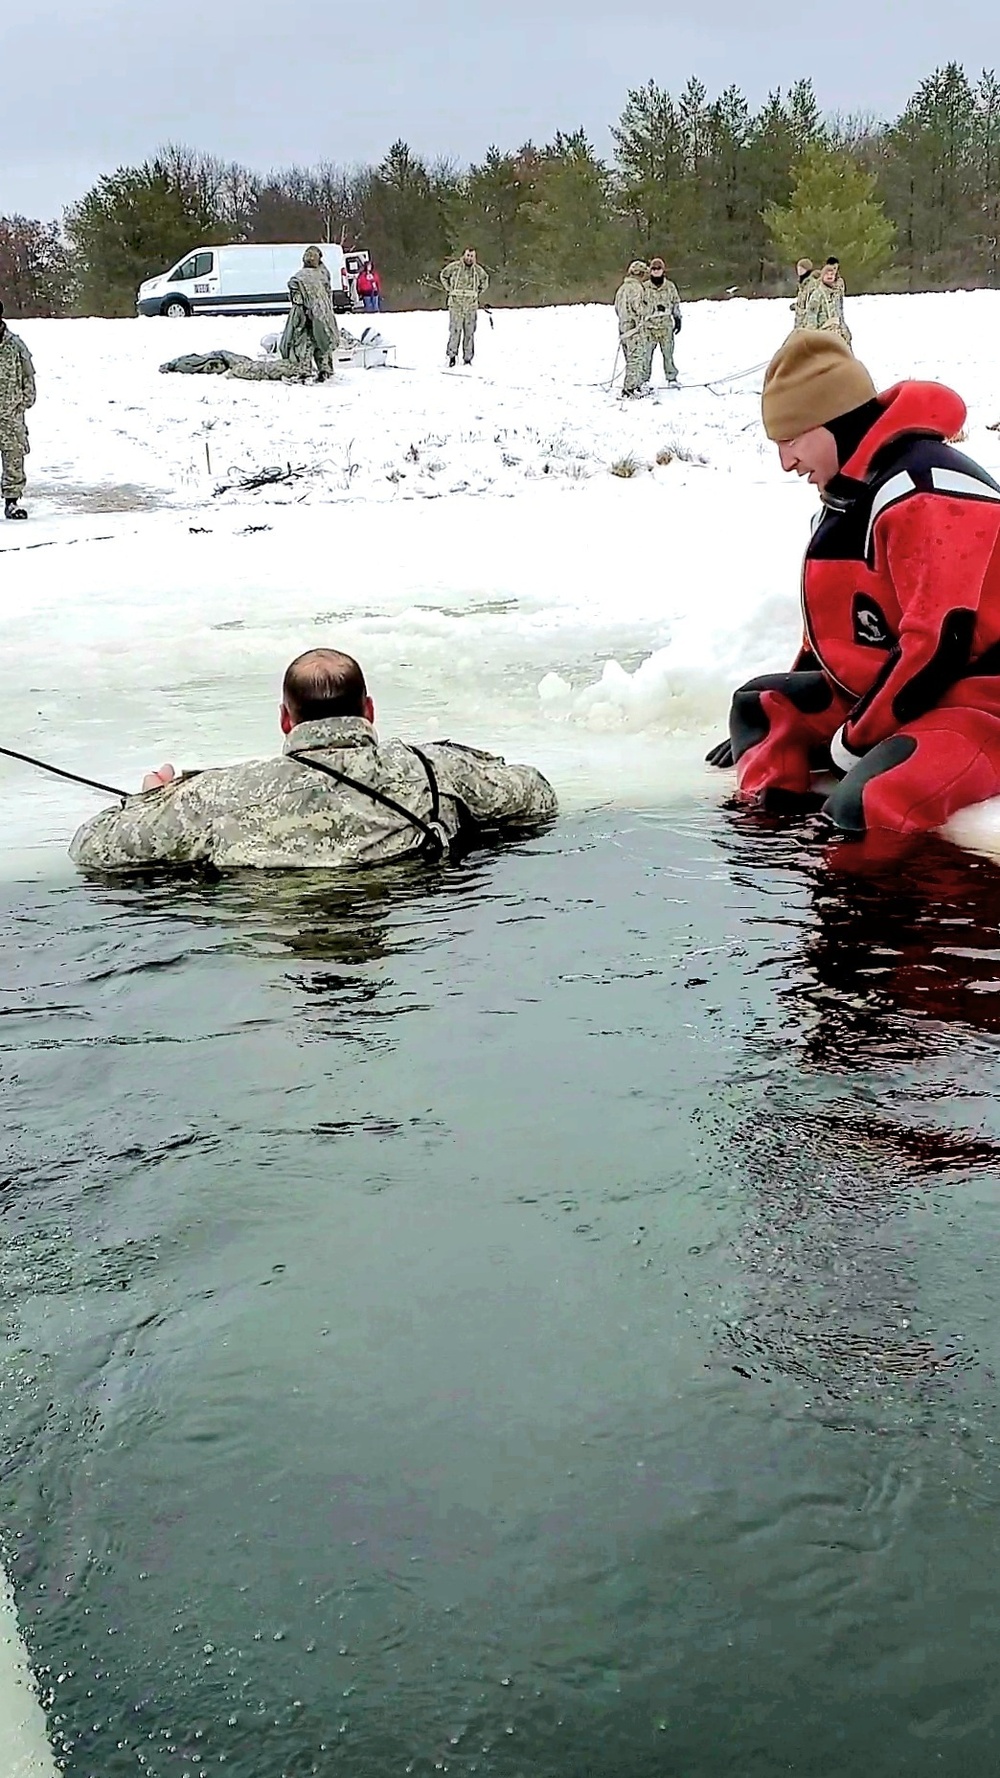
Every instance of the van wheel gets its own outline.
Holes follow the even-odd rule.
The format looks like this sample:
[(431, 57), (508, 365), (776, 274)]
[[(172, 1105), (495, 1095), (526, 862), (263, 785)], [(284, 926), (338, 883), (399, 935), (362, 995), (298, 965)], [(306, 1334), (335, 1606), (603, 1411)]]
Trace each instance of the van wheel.
[(180, 318), (191, 315), (191, 309), (189, 304), (183, 297), (175, 296), (169, 299), (162, 305), (161, 314), (168, 318)]

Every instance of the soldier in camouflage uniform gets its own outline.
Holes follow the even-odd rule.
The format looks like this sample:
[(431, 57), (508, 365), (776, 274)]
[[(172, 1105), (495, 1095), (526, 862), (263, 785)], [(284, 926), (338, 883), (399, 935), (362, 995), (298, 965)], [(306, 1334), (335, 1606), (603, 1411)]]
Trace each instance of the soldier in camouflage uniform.
[(467, 843), (486, 830), (509, 834), (539, 826), (553, 817), (558, 808), (552, 788), (537, 770), (446, 740), (418, 749), (396, 741), (380, 744), (374, 729), (374, 711), (359, 664), (335, 650), (317, 649), (297, 658), (285, 672), (280, 724), (286, 737), (283, 754), (272, 759), (178, 776), (169, 765), (145, 777), (142, 792), (91, 819), (74, 835), (69, 854), (82, 870), (113, 873), (150, 865), (211, 865), (220, 869), (351, 868), (386, 864), (420, 856), (441, 858), (457, 838)]
[(478, 264), (475, 248), (467, 247), (462, 256), (447, 263), (440, 272), (440, 282), (447, 295), (450, 326), (447, 350), (448, 366), (455, 367), (458, 353), (462, 349), (464, 364), (471, 365), (474, 356), (475, 338), (479, 306), (489, 283), (489, 276), (485, 268)]
[(614, 300), (619, 323), (621, 347), (625, 358), (625, 380), (622, 393), (625, 397), (635, 396), (650, 379), (652, 351), (648, 330), (648, 321), (651, 309), (648, 280), (649, 269), (644, 261), (632, 261)]
[(808, 330), (827, 331), (835, 333), (850, 347), (852, 336), (844, 318), (844, 286), (836, 261), (828, 261), (812, 284), (805, 302), (801, 326)]
[(281, 357), (305, 378), (315, 366), (318, 382), (334, 376), (334, 355), (340, 346), (340, 333), (333, 304), (330, 274), (318, 247), (308, 247), (303, 256), (303, 269), (292, 276), (288, 284), (292, 306), (279, 346)]
[(3, 306), (0, 302), (0, 460), (5, 519), (24, 520), (27, 516), (22, 500), (26, 485), (24, 460), (29, 450), (25, 413), (35, 403), (36, 393), (33, 363), (27, 345), (5, 325)]
[(647, 323), (649, 366), (645, 381), (649, 380), (658, 345), (661, 351), (667, 385), (677, 386), (678, 381), (673, 354), (673, 341), (681, 329), (681, 309), (677, 287), (667, 276), (664, 262), (660, 257), (649, 261), (649, 285), (648, 290), (649, 312)]
[(793, 331), (805, 327), (805, 309), (807, 300), (817, 276), (812, 261), (806, 257), (798, 261), (796, 267), (798, 286), (795, 302), (791, 306), (794, 313)]

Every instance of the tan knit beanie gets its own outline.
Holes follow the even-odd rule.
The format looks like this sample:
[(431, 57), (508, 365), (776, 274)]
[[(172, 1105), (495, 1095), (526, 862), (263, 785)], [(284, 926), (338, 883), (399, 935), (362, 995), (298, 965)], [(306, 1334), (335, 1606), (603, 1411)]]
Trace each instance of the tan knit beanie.
[(839, 417), (873, 399), (877, 392), (868, 372), (836, 333), (801, 329), (790, 334), (774, 356), (765, 373), (762, 397), (762, 417), (766, 433), (773, 442), (785, 442)]

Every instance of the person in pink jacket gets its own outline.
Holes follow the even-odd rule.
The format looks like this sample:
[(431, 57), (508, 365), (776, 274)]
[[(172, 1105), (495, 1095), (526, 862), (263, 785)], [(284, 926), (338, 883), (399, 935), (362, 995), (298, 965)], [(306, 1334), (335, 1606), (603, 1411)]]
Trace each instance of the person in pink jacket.
[(368, 260), (359, 272), (357, 280), (357, 290), (366, 311), (378, 312), (381, 308), (381, 284), (379, 275), (371, 260)]

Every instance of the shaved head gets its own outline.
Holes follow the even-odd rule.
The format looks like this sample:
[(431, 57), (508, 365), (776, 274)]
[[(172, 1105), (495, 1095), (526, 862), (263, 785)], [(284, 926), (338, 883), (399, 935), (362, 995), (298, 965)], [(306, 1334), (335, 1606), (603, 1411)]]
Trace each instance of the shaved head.
[(303, 653), (289, 665), (284, 676), (282, 697), (284, 705), (295, 724), (339, 716), (364, 716), (368, 693), (362, 670), (354, 658), (334, 649), (317, 648)]

